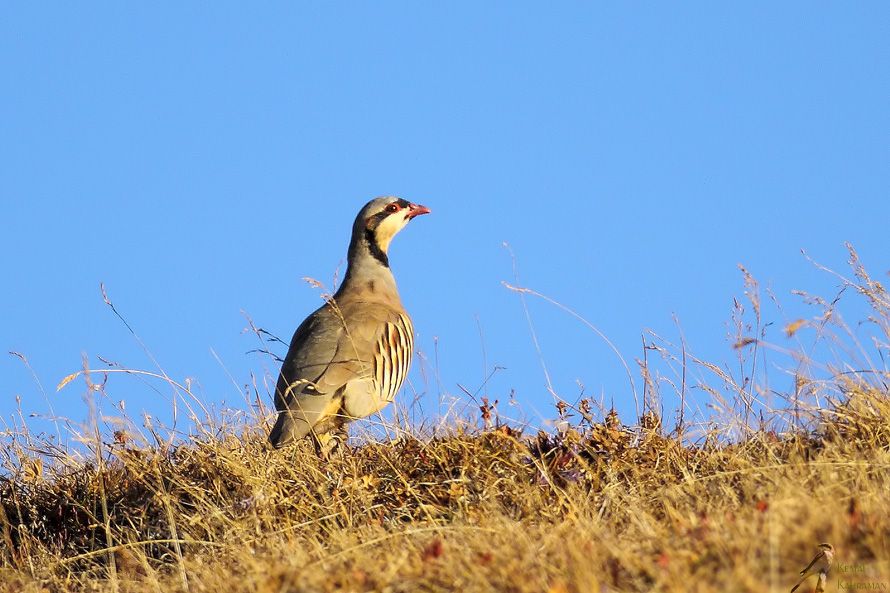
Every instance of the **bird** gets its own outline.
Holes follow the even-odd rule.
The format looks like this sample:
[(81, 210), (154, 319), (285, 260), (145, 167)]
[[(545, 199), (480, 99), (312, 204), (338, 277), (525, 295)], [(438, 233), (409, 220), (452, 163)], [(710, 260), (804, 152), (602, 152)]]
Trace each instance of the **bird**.
[(824, 591), (825, 583), (833, 561), (834, 551), (833, 546), (828, 543), (821, 543), (818, 547), (819, 551), (807, 566), (799, 573), (801, 576), (799, 580), (791, 590), (791, 593), (797, 590), (804, 581), (811, 575), (818, 574), (817, 592)]
[(277, 417), (268, 437), (273, 448), (280, 448), (308, 436), (320, 457), (328, 458), (348, 436), (347, 424), (355, 419), (367, 417), (381, 410), (394, 399), (408, 373), (413, 353), (414, 330), (411, 320), (403, 306), (390, 265), (388, 253), (391, 239), (416, 217), (430, 212), (430, 208), (391, 196), (374, 198), (362, 207), (354, 221), (347, 257), (347, 270), (339, 289), (301, 323), (294, 334), (279, 373), (274, 395)]

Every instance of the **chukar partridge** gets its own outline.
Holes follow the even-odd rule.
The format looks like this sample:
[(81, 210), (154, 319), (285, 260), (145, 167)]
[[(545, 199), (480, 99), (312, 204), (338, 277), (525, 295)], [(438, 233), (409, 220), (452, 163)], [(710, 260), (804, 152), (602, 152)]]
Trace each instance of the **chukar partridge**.
[(367, 203), (358, 214), (354, 223), (348, 253), (348, 266), (342, 285), (328, 301), (303, 321), (294, 334), (280, 372), (274, 399), (278, 415), (269, 437), (271, 444), (277, 448), (307, 436), (311, 437), (319, 454), (326, 456), (346, 437), (346, 425), (349, 421), (375, 414), (393, 400), (407, 375), (413, 352), (413, 329), (411, 321), (401, 302), (394, 277), (389, 267), (388, 248), (393, 237), (414, 217), (431, 212), (427, 207), (393, 197), (380, 197)]

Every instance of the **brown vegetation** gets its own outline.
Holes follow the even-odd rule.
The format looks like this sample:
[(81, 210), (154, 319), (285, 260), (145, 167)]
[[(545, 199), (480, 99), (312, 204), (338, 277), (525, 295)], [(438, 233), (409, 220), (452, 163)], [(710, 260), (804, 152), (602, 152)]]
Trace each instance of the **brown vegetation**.
[[(455, 426), (446, 434), (399, 433), (389, 442), (366, 441), (331, 461), (318, 460), (307, 443), (275, 452), (266, 445), (264, 417), (229, 423), (175, 442), (156, 432), (151, 445), (123, 431), (86, 441), (90, 462), (21, 431), (7, 435), (0, 495), (0, 591), (220, 591), (266, 593), (296, 591), (423, 591), (602, 592), (787, 591), (820, 542), (832, 542), (838, 561), (831, 578), (845, 583), (890, 583), (890, 394), (886, 366), (847, 372), (848, 366), (823, 361), (821, 378), (812, 360), (798, 366), (795, 393), (782, 394), (783, 407), (766, 407), (760, 391), (689, 355), (652, 343), (651, 348), (685, 364), (723, 375), (713, 393), (717, 415), (735, 410), (733, 422), (710, 422), (697, 435), (681, 422), (668, 432), (651, 404), (660, 378), (644, 363), (647, 411), (630, 427), (609, 410), (596, 421), (588, 400), (557, 409), (564, 422), (550, 432), (528, 433), (494, 420), (488, 403), (483, 404), (484, 429)], [(852, 253), (857, 277), (846, 285), (867, 297), (877, 332), (874, 348), (886, 357), (890, 308), (884, 288), (866, 275)], [(739, 350), (762, 344), (757, 323), (740, 325)], [(789, 335), (804, 326), (835, 323), (829, 315), (787, 325)], [(747, 275), (750, 298), (757, 284)]]

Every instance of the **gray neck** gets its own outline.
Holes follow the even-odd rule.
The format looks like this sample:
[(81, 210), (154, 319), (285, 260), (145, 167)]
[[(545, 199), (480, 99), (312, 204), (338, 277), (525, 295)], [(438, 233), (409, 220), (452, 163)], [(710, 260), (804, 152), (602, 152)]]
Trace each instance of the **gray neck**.
[(366, 298), (373, 298), (377, 297), (394, 298), (399, 301), (398, 291), (394, 277), (390, 269), (387, 254), (378, 248), (372, 234), (354, 233), (349, 247), (348, 258), (348, 265), (344, 280), (336, 295), (339, 295), (347, 289)]

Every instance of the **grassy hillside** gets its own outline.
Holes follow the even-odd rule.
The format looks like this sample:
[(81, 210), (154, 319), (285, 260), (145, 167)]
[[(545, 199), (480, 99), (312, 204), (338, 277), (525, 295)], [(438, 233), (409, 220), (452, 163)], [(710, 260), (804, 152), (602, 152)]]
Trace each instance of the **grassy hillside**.
[[(87, 460), (22, 430), (5, 435), (0, 494), (0, 592), (87, 591), (219, 591), (269, 593), (293, 591), (419, 591), (600, 592), (788, 591), (821, 542), (833, 543), (837, 558), (827, 590), (890, 587), (890, 395), (886, 365), (853, 371), (846, 360), (806, 361), (796, 374), (795, 391), (775, 398), (784, 404), (767, 406), (761, 390), (735, 380), (713, 364), (718, 387), (699, 386), (714, 397), (714, 421), (694, 427), (678, 421), (667, 427), (656, 412), (658, 377), (643, 364), (648, 412), (625, 423), (612, 411), (597, 412), (588, 400), (560, 404), (555, 413), (566, 421), (540, 434), (498, 423), (484, 403), (480, 429), (456, 424), (443, 433), (394, 431), (392, 441), (363, 442), (329, 462), (316, 459), (308, 443), (274, 452), (265, 444), (265, 417), (194, 428), (195, 438), (171, 440), (166, 432), (148, 429), (145, 441), (125, 432), (83, 438)], [(890, 302), (882, 286), (867, 276), (853, 258), (855, 278), (844, 282), (873, 307), (870, 322), (876, 330), (871, 360), (883, 361), (890, 338)], [(760, 345), (756, 323), (741, 327), (739, 350)], [(830, 315), (787, 325), (789, 336), (805, 324), (836, 323)], [(683, 369), (706, 363), (674, 351)], [(822, 300), (826, 312), (837, 304)], [(799, 590), (813, 590), (814, 579)]]

